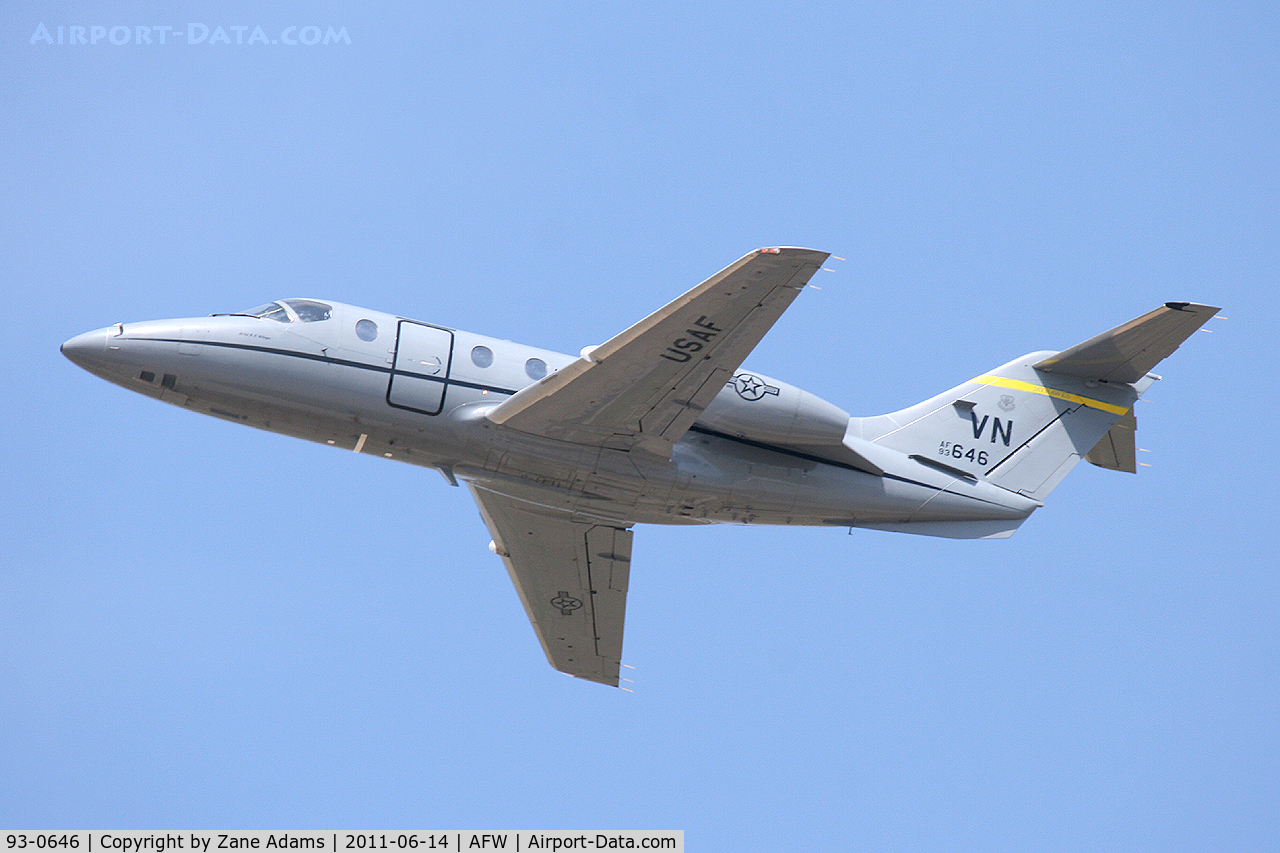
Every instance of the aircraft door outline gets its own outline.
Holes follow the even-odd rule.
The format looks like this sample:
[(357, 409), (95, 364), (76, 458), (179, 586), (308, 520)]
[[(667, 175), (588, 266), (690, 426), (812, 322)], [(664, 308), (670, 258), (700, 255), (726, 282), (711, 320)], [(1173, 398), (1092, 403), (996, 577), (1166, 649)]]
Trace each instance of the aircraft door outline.
[(397, 329), (397, 337), (386, 397), (389, 406), (436, 416), (442, 412), (451, 366), (454, 336), (452, 330), (410, 320), (400, 320)]

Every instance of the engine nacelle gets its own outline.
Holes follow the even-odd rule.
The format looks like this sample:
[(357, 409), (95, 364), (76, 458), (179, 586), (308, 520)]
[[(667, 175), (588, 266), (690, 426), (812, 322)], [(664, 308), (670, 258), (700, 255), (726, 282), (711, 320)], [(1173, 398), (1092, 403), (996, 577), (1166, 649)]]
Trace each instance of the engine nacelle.
[(770, 444), (797, 445), (841, 444), (851, 416), (838, 407), (796, 387), (760, 374), (740, 370), (721, 390), (697, 421), (697, 425), (729, 435)]

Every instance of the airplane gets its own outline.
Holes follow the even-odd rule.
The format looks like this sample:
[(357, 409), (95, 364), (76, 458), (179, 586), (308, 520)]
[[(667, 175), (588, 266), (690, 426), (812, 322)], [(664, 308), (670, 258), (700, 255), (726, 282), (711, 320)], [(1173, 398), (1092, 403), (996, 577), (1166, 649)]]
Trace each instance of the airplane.
[(829, 256), (827, 252), (779, 246), (753, 251), (608, 341), (571, 356), (332, 301), (310, 298), (286, 298), (247, 311), (196, 318), (118, 324), (69, 339), (60, 349), (76, 365), (125, 388), (207, 415), (360, 453), (437, 469), (451, 486), (467, 484), (551, 666), (573, 676), (618, 687), (634, 525), (640, 524), (764, 524), (864, 528), (955, 538), (1004, 538), (1013, 534), (1081, 458), (1105, 468), (1136, 472), (1134, 403), (1159, 377), (1149, 372), (1220, 309), (1174, 301), (1066, 350), (1026, 354), (902, 411), (861, 418), (796, 387), (741, 365)]

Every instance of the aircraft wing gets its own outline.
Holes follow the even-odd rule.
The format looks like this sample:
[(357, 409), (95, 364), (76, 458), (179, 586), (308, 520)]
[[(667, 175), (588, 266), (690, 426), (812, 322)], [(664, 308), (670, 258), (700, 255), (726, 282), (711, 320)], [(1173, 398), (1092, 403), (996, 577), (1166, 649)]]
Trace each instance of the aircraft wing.
[(598, 522), (576, 520), (570, 514), (535, 506), (471, 485), (471, 490), (493, 539), (493, 547), (504, 562), (548, 660), (554, 668), (583, 679), (618, 687), (632, 540), (632, 530)]
[(503, 401), (488, 414), (489, 420), (523, 432), (584, 444), (628, 450), (638, 447), (665, 457), (826, 259), (829, 253), (799, 248), (772, 248), (753, 251), (661, 309), (559, 371)]

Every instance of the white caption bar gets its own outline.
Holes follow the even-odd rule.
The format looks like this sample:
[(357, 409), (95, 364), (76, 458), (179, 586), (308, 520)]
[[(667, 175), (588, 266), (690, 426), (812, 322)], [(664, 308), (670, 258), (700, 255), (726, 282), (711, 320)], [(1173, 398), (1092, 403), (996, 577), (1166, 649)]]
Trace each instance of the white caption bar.
[(573, 831), (556, 830), (484, 831), (469, 830), (393, 831), (135, 831), (32, 831), (0, 830), (0, 853), (169, 853), (173, 851), (212, 853), (216, 851), (320, 851), (324, 853), (344, 853), (390, 851), (444, 851), (462, 853), (473, 851), (515, 851), (650, 850), (684, 853), (684, 830), (622, 831), (613, 830)]

